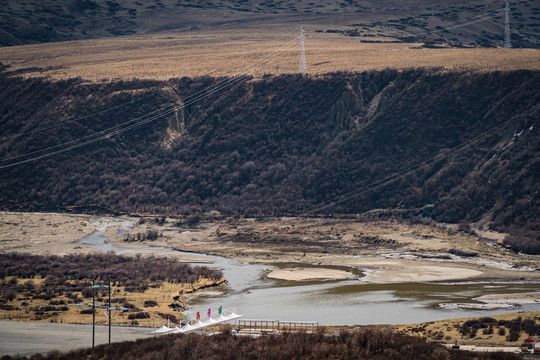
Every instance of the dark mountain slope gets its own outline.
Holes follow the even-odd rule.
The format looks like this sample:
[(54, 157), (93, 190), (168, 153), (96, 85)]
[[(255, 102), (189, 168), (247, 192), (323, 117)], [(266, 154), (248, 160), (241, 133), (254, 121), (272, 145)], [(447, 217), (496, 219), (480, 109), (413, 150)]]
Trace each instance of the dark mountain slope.
[[(92, 39), (126, 35), (140, 35), (178, 31), (189, 31), (195, 34), (198, 30), (243, 29), (249, 34), (254, 23), (258, 30), (265, 28), (272, 31), (281, 24), (314, 24), (319, 31), (343, 32), (347, 36), (357, 36), (364, 33), (373, 40), (374, 36), (396, 36), (405, 41), (425, 41), (458, 45), (473, 45), (487, 47), (502, 46), (503, 15), (500, 11), (505, 3), (485, 0), (464, 0), (451, 2), (439, 0), (417, 0), (405, 3), (397, 0), (378, 1), (372, 0), (323, 1), (317, 0), (283, 0), (277, 1), (255, 0), (160, 0), (148, 1), (126, 0), (5, 0), (0, 2), (0, 46), (6, 46), (71, 40)], [(511, 2), (512, 47), (538, 47), (539, 10), (535, 0), (523, 0), (519, 2)]]
[[(538, 233), (540, 148), (537, 122), (540, 105), (540, 73), (527, 71), (503, 73), (453, 73), (418, 70), (399, 72), (390, 70), (381, 72), (331, 74), (315, 78), (296, 76), (267, 77), (261, 80), (242, 79), (213, 94), (209, 87), (227, 80), (206, 77), (193, 79), (184, 78), (167, 82), (139, 81), (90, 84), (77, 80), (54, 82), (36, 79), (26, 80), (4, 75), (0, 84), (1, 167), (91, 140), (97, 131), (112, 135), (106, 139), (35, 161), (0, 169), (0, 207), (13, 210), (60, 209), (70, 206), (97, 206), (116, 211), (175, 213), (185, 214), (216, 209), (224, 213), (261, 214), (312, 214), (357, 213), (379, 208), (397, 209), (404, 214), (416, 214), (450, 222), (492, 220), (494, 226), (501, 229), (526, 230), (532, 236)], [(188, 105), (191, 96), (202, 97), (190, 105), (126, 132), (114, 135), (115, 126), (136, 119), (143, 119), (153, 111), (166, 112), (168, 104), (181, 99)]]

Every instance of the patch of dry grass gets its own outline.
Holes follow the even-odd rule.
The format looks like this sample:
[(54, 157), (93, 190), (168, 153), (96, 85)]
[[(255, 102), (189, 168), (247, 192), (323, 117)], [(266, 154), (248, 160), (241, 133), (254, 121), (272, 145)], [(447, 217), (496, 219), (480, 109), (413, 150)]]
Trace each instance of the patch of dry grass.
[[(410, 325), (398, 325), (394, 327), (397, 332), (421, 336), (434, 340), (446, 343), (452, 343), (482, 346), (518, 346), (528, 335), (523, 331), (518, 340), (513, 342), (507, 340), (508, 328), (503, 336), (498, 333), (498, 326), (496, 326), (492, 334), (487, 334), (480, 330), (475, 337), (466, 336), (461, 334), (459, 330), (466, 321), (474, 319), (481, 319), (481, 316), (476, 318), (469, 318), (453, 319), (438, 321), (434, 321)], [(509, 321), (521, 317), (522, 320), (529, 320), (540, 321), (540, 312), (521, 312), (517, 313), (510, 313), (499, 315), (485, 315), (498, 321), (503, 320)]]
[[(1, 50), (0, 62), (10, 66), (10, 70), (33, 69), (23, 71), (28, 76), (44, 76), (56, 79), (79, 77), (93, 81), (101, 80), (142, 78), (163, 80), (175, 77), (208, 75), (217, 77), (244, 74), (258, 77), (264, 74), (285, 74), (298, 72), (297, 25), (288, 24), (278, 28), (266, 26), (260, 29), (254, 29), (186, 32), (143, 36), (131, 36), (90, 40), (8, 47)], [(449, 70), (500, 71), (523, 69), (540, 70), (540, 49), (456, 48), (433, 49), (419, 48), (421, 44), (401, 43), (361, 43), (362, 37), (349, 37), (333, 33), (317, 33), (314, 26), (307, 26), (308, 39), (305, 46), (309, 74), (320, 74), (337, 71), (360, 71), (393, 68), (401, 69), (421, 67), (441, 67)], [(385, 37), (374, 40), (393, 40)]]
[[(145, 292), (126, 292), (123, 287), (111, 286), (112, 298), (125, 298), (129, 304), (135, 306), (127, 311), (113, 310), (112, 314), (113, 324), (135, 324), (143, 326), (159, 326), (167, 322), (167, 316), (172, 321), (185, 319), (181, 311), (185, 306), (186, 298), (200, 289), (205, 287), (223, 283), (224, 279), (217, 281), (206, 279), (201, 279), (194, 284), (175, 284), (163, 281), (158, 287), (149, 287)], [(61, 323), (92, 323), (92, 314), (81, 314), (81, 311), (91, 309), (87, 304), (92, 302), (92, 298), (84, 298), (80, 292), (73, 292), (82, 299), (83, 306), (76, 306), (74, 302), (65, 295), (56, 296), (50, 300), (34, 299), (30, 296), (25, 296), (24, 292), (20, 292), (15, 299), (6, 303), (14, 308), (13, 310), (0, 309), (0, 320), (31, 321)], [(96, 324), (108, 324), (107, 310), (103, 308), (96, 308)], [(38, 312), (34, 309), (45, 307), (63, 300), (66, 305), (52, 305), (58, 308), (63, 307), (68, 309), (64, 311), (58, 310)], [(96, 296), (96, 305), (108, 306), (108, 295), (106, 291)], [(129, 315), (145, 312), (147, 317), (140, 319), (130, 319)], [(40, 278), (33, 278), (32, 282), (37, 286), (44, 281)], [(17, 279), (19, 285), (23, 286), (27, 279)], [(122, 304), (113, 302), (111, 306), (120, 308)], [(155, 305), (149, 307), (147, 301), (154, 301)], [(168, 305), (178, 304), (177, 309)]]

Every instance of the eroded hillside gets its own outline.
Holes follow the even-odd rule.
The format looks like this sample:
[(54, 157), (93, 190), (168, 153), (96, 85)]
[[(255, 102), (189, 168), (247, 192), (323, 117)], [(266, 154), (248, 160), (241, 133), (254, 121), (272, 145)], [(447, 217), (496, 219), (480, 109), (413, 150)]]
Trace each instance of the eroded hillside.
[(540, 73), (533, 71), (478, 73), (441, 72), (436, 70), (380, 71), (382, 72), (338, 73), (309, 78), (296, 75), (270, 76), (257, 80), (246, 77), (233, 79), (204, 77), (153, 81), (140, 80), (87, 83), (77, 79), (55, 82), (39, 79), (25, 79), (4, 75), (0, 84), (0, 126), (1, 140), (0, 207), (13, 210), (56, 210), (74, 207), (150, 213), (191, 214), (216, 210), (225, 214), (266, 215), (359, 213), (383, 208), (404, 217), (419, 216), (450, 222), (477, 222), (515, 233), (514, 244), (533, 252), (538, 250), (537, 217), (539, 210), (539, 138), (537, 121), (540, 104)]

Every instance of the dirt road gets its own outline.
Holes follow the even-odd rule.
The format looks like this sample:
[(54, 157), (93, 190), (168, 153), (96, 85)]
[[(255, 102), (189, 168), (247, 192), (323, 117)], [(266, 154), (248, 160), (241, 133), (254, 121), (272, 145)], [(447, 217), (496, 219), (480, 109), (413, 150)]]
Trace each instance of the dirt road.
[[(92, 345), (92, 325), (65, 324), (26, 322), (4, 321), (0, 321), (0, 356), (5, 355), (15, 355), (28, 356), (37, 353), (45, 353), (52, 350), (67, 351), (78, 348), (89, 347)], [(150, 334), (151, 328), (126, 327), (112, 326), (111, 342), (117, 342), (155, 336), (154, 334)], [(96, 330), (95, 345), (108, 343), (108, 326), (96, 326)]]

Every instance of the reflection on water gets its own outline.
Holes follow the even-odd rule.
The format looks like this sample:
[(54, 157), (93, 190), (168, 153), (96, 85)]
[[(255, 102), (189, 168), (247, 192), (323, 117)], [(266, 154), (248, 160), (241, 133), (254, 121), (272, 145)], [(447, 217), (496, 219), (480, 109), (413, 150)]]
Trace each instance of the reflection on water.
[[(515, 283), (479, 283), (469, 282), (446, 284), (414, 283), (382, 284), (365, 283), (360, 280), (288, 282), (268, 279), (264, 276), (273, 266), (245, 263), (221, 257), (200, 254), (186, 253), (215, 261), (210, 266), (220, 268), (228, 282), (227, 290), (222, 294), (217, 295), (215, 289), (207, 293), (203, 292), (191, 301), (192, 313), (211, 307), (216, 310), (221, 305), (225, 308), (236, 307), (239, 314), (245, 314), (247, 318), (295, 321), (315, 321), (325, 325), (384, 324), (403, 324), (462, 317), (482, 316), (519, 311), (540, 311), (540, 304), (530, 304), (510, 309), (495, 309), (488, 312), (480, 310), (447, 307), (442, 308), (438, 305), (442, 303), (466, 303), (481, 295), (538, 291), (539, 284)], [(141, 250), (115, 246), (107, 243), (106, 231), (109, 226), (118, 226), (123, 235), (129, 233), (136, 223), (130, 221), (113, 219), (97, 219), (92, 222), (97, 229), (94, 233), (81, 239), (81, 243), (104, 252), (166, 254), (176, 251), (165, 249)]]
[(540, 311), (540, 304), (525, 305), (517, 309), (496, 309), (489, 312), (471, 309), (444, 309), (437, 307), (440, 302), (470, 302), (471, 298), (490, 293), (504, 293), (533, 291), (538, 290), (538, 284), (514, 284), (495, 289), (478, 284), (458, 285), (424, 284), (413, 283), (405, 284), (362, 284), (358, 280), (330, 283), (323, 283), (299, 286), (272, 286), (261, 288), (252, 288), (245, 292), (220, 296), (199, 297), (193, 301), (193, 307), (198, 309), (210, 307), (229, 306), (236, 306), (240, 312), (253, 319), (264, 319), (306, 321), (315, 321), (327, 325), (384, 324), (404, 324), (462, 317), (482, 316), (519, 311)]
[(460, 284), (428, 283), (407, 283), (385, 284), (360, 284), (337, 286), (326, 291), (327, 294), (332, 295), (377, 291), (391, 289), (397, 297), (407, 299), (412, 299), (424, 301), (434, 301), (438, 302), (443, 298), (447, 301), (451, 301), (462, 302), (467, 299), (487, 294), (510, 293), (517, 293), (527, 291), (538, 291), (538, 284), (524, 283), (508, 283), (499, 285), (496, 289), (491, 285), (494, 283), (479, 283), (465, 282)]

